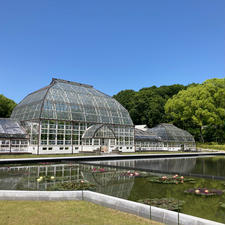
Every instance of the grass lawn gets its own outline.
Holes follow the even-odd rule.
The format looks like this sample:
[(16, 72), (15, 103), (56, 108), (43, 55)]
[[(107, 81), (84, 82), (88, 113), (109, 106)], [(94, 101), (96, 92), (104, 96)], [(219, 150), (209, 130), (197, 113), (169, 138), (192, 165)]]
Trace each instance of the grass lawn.
[(163, 223), (154, 222), (150, 220), (133, 215), (100, 206), (96, 205), (92, 203), (81, 201), (15, 201), (0, 201), (0, 224), (3, 225), (148, 225), (146, 224), (159, 225)]
[(225, 144), (211, 143), (197, 143), (197, 148), (208, 149), (217, 150), (221, 150), (225, 151)]

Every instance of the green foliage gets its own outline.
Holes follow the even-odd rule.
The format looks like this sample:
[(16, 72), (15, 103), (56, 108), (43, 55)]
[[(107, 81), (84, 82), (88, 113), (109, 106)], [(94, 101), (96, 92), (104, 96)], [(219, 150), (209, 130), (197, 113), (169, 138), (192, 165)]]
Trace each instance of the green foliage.
[(184, 193), (197, 195), (200, 196), (211, 196), (222, 195), (224, 191), (222, 190), (215, 189), (199, 188), (190, 188), (192, 189), (185, 190)]
[(136, 92), (133, 90), (124, 90), (115, 95), (114, 98), (120, 102), (128, 111), (135, 125), (140, 124), (145, 124), (149, 127), (153, 127), (160, 123), (166, 122), (171, 122), (175, 125), (190, 132), (194, 136), (197, 141), (206, 142), (213, 142), (225, 143), (225, 137), (225, 79), (215, 79), (206, 80), (203, 84), (196, 84), (194, 83), (187, 86), (180, 85), (178, 84), (174, 85), (157, 87), (155, 86), (144, 88)]
[(185, 202), (186, 201), (179, 200), (172, 198), (155, 198), (153, 199), (142, 199), (138, 201), (138, 202), (153, 206), (166, 209), (169, 210), (176, 211), (180, 211)]
[(225, 209), (225, 203), (221, 202), (220, 201), (219, 206), (224, 209)]
[(12, 111), (16, 105), (16, 103), (12, 100), (5, 97), (4, 95), (0, 94), (0, 118), (6, 118), (10, 117), (10, 116), (12, 112)]
[(216, 142), (211, 142), (207, 143), (197, 143), (197, 148), (209, 149), (216, 150), (221, 150), (225, 151), (225, 144), (219, 144)]
[(53, 191), (66, 191), (71, 190), (69, 191), (82, 190), (93, 190), (95, 189), (95, 185), (88, 182), (89, 181), (84, 181), (82, 180), (78, 182), (76, 181), (70, 181), (69, 183), (69, 181), (61, 183), (57, 183), (56, 185), (48, 187), (48, 190)]
[(168, 119), (178, 126), (188, 130), (195, 135), (195, 138), (204, 142), (204, 140), (210, 141), (214, 140), (224, 142), (225, 140), (225, 79), (215, 79), (206, 80), (203, 84), (193, 85), (186, 89), (181, 91), (168, 100), (165, 106), (165, 110)]
[(182, 176), (175, 175), (173, 176), (167, 176), (157, 177), (159, 176), (149, 178), (148, 181), (150, 182), (164, 184), (181, 184), (189, 182), (190, 183), (195, 183), (195, 180), (192, 178), (185, 178)]
[(163, 122), (167, 122), (167, 118), (165, 117), (164, 106), (168, 99), (172, 97), (173, 95), (178, 93), (181, 90), (185, 89), (186, 87), (182, 85), (177, 84), (175, 85), (158, 87), (154, 86), (148, 88), (144, 88), (136, 92), (132, 90), (125, 90), (118, 93), (117, 95), (113, 96), (116, 100), (120, 102), (129, 112), (134, 124), (147, 124), (150, 128), (158, 124)]
[(125, 90), (121, 91), (116, 95), (113, 97), (119, 102), (129, 111), (133, 108), (134, 108), (134, 100), (136, 93), (134, 90)]

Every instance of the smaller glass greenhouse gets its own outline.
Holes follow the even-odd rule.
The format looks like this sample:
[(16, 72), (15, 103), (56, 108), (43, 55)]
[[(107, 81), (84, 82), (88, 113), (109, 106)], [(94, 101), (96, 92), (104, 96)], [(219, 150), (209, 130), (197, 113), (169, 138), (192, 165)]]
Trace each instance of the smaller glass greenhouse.
[(6, 118), (0, 118), (0, 152), (6, 152), (4, 153), (11, 152), (25, 152), (27, 151), (28, 143), (28, 136), (23, 128), (18, 121)]
[(163, 150), (176, 151), (181, 150), (185, 151), (190, 150), (195, 150), (196, 146), (194, 138), (190, 133), (173, 125), (173, 124), (162, 123), (152, 128), (148, 128), (145, 126), (135, 126), (135, 141), (136, 151), (159, 150)]

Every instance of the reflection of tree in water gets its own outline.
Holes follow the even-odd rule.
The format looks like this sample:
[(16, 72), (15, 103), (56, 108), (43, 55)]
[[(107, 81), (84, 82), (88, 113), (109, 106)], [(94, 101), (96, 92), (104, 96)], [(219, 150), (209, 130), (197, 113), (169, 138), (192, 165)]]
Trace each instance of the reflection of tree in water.
[(128, 176), (126, 175), (126, 171), (119, 170), (115, 168), (107, 168), (102, 172), (98, 171), (94, 171), (95, 166), (84, 165), (83, 169), (81, 169), (81, 174), (83, 175), (84, 179), (96, 185), (96, 191), (105, 194), (113, 196), (127, 199), (129, 196), (134, 183), (134, 177)]
[(188, 173), (192, 171), (195, 167), (196, 163), (196, 158), (168, 158), (166, 159), (148, 159), (130, 160), (110, 161), (108, 161), (100, 162), (101, 165), (105, 165), (131, 168), (134, 169), (138, 170), (139, 169), (149, 171), (156, 171), (160, 172), (160, 171), (164, 172), (173, 173)]
[(188, 173), (192, 171), (195, 167), (196, 163), (196, 158), (174, 158), (172, 159), (160, 159), (148, 160), (136, 161), (136, 167), (139, 168), (139, 167), (144, 169), (160, 171), (172, 173)]
[(194, 173), (200, 173), (206, 175), (212, 175), (216, 176), (225, 177), (225, 158), (224, 156), (220, 157), (222, 156), (218, 157), (211, 157), (197, 158), (197, 165), (193, 172)]

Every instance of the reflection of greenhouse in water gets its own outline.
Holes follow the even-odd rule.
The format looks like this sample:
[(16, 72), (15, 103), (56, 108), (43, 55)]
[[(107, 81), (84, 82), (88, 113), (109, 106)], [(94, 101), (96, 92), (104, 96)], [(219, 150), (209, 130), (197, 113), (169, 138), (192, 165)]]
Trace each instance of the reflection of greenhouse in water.
[[(58, 182), (71, 181), (75, 181), (80, 179), (79, 171), (78, 166), (74, 165), (54, 164), (56, 165), (44, 165), (24, 166), (20, 166), (0, 167), (0, 189), (5, 189), (34, 190), (46, 190), (50, 186)], [(58, 179), (50, 182), (44, 181), (39, 183), (36, 179), (42, 176), (45, 177), (49, 177), (53, 176)]]
[[(59, 183), (66, 182), (85, 180), (95, 185), (96, 185), (96, 191), (101, 193), (124, 198), (128, 198), (134, 183), (134, 177), (126, 176), (125, 171), (114, 169), (106, 169), (103, 171), (94, 171), (94, 167), (89, 165), (71, 164), (52, 164), (48, 165), (22, 166), (0, 167), (0, 189), (5, 190), (47, 190), (51, 187)], [(50, 178), (52, 176), (55, 178), (52, 180), (48, 179), (38, 182), (37, 179), (41, 177), (46, 177)]]
[(126, 171), (115, 168), (106, 168), (104, 172), (95, 171), (96, 172), (89, 172), (96, 170), (95, 166), (89, 165), (84, 165), (84, 169), (82, 173), (85, 180), (87, 180), (91, 183), (95, 184), (97, 188), (96, 191), (105, 194), (118, 197), (127, 199), (129, 196), (131, 191), (134, 184), (134, 179), (136, 179), (132, 176), (128, 176), (126, 172), (128, 171)]
[(196, 158), (167, 158), (163, 159), (155, 159), (150, 162), (147, 160), (136, 161), (136, 166), (137, 168), (141, 167), (143, 169), (147, 169), (172, 173), (188, 173), (192, 171), (195, 167), (196, 163)]

